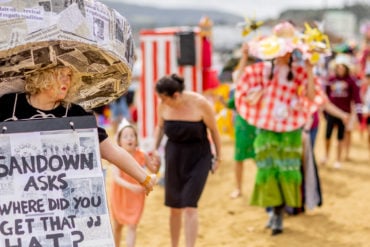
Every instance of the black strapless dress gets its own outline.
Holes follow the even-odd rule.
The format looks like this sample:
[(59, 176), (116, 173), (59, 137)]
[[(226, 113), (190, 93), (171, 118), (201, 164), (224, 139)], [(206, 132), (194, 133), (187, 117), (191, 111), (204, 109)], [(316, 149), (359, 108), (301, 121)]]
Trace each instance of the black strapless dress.
[(168, 138), (165, 149), (165, 161), (166, 165), (165, 172), (165, 205), (173, 208), (196, 207), (206, 182), (212, 163), (212, 157), (210, 145), (207, 135), (207, 129), (203, 121), (194, 122), (188, 121), (166, 120), (164, 123), (164, 132)]

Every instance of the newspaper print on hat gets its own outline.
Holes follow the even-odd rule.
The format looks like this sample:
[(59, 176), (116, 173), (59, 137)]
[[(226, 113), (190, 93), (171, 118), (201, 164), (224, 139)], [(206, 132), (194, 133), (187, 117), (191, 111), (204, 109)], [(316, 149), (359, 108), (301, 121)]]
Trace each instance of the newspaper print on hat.
[(35, 71), (61, 65), (70, 66), (80, 79), (79, 94), (74, 96), (74, 102), (79, 104), (86, 109), (90, 109), (109, 103), (127, 91), (131, 80), (131, 72), (134, 61), (134, 43), (131, 28), (127, 20), (116, 11), (97, 1), (91, 0), (30, 0), (26, 1), (15, 0), (11, 1), (0, 1), (0, 26), (2, 33), (0, 37), (0, 96), (7, 93), (23, 91), (24, 76)]

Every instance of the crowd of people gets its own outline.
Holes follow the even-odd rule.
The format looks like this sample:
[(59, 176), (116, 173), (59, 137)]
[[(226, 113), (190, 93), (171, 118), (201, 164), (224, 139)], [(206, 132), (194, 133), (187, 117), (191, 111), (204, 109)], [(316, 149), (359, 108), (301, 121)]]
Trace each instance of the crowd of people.
[[(235, 130), (235, 177), (236, 189), (229, 195), (233, 199), (241, 197), (243, 190), (243, 162), (247, 159), (253, 160), (257, 167), (255, 182), (250, 201), (251, 205), (261, 206), (266, 209), (268, 219), (265, 227), (270, 228), (273, 236), (283, 233), (283, 214), (298, 214), (322, 204), (320, 180), (318, 173), (320, 166), (327, 166), (329, 162), (332, 132), (336, 129), (338, 144), (333, 167), (340, 168), (343, 160), (350, 160), (350, 151), (351, 131), (357, 128), (368, 133), (369, 155), (370, 151), (369, 97), (370, 89), (370, 49), (368, 36), (361, 48), (345, 45), (345, 50), (333, 49), (331, 55), (314, 64), (304, 60), (299, 45), (295, 46), (291, 43), (297, 32), (296, 28), (291, 22), (281, 22), (273, 28), (273, 35), (281, 40), (284, 45), (276, 55), (266, 54), (256, 48), (255, 44), (242, 44), (240, 62), (234, 69), (230, 97), (227, 101), (223, 100), (224, 105), (235, 112), (234, 124)], [(164, 135), (168, 137), (164, 153), (165, 179), (165, 205), (170, 208), (170, 226), (171, 246), (179, 246), (180, 232), (184, 220), (186, 246), (195, 246), (198, 229), (198, 214), (197, 205), (206, 182), (209, 171), (215, 172), (221, 159), (221, 146), (219, 134), (216, 128), (215, 115), (206, 99), (200, 94), (184, 90), (184, 80), (174, 73), (157, 80), (156, 90), (160, 103), (157, 114), (159, 119), (155, 139), (155, 149), (150, 152), (156, 159), (161, 160), (157, 151)], [(320, 121), (325, 121), (325, 151), (317, 165), (314, 151)], [(212, 155), (211, 145), (215, 147)], [(262, 43), (257, 43), (260, 48)]]
[[(370, 24), (364, 29), (364, 44), (358, 47), (347, 45), (345, 50), (332, 50), (333, 55), (313, 64), (305, 58), (301, 44), (292, 42), (297, 38), (297, 29), (291, 22), (281, 22), (274, 27), (271, 36), (244, 44), (240, 47), (241, 58), (233, 73), (233, 91), (225, 106), (235, 111), (235, 175), (236, 189), (229, 195), (233, 199), (240, 198), (243, 192), (243, 162), (247, 159), (254, 160), (257, 170), (249, 204), (264, 208), (268, 212), (266, 226), (274, 237), (284, 232), (284, 213), (297, 214), (305, 211), (305, 207), (311, 208), (322, 204), (320, 183), (314, 150), (319, 121), (325, 121), (325, 152), (319, 163), (322, 167), (329, 164), (333, 130), (337, 128), (337, 149), (333, 167), (340, 168), (344, 159), (351, 160), (351, 132), (357, 127), (367, 132), (370, 158)], [(186, 90), (183, 78), (175, 73), (161, 78), (156, 82), (155, 89), (159, 102), (158, 107), (154, 149), (147, 153), (139, 148), (138, 137), (134, 123), (125, 121), (129, 114), (125, 111), (121, 117), (117, 107), (122, 103), (127, 111), (126, 100), (122, 99), (111, 104), (113, 115), (113, 131), (117, 137), (115, 142), (110, 139), (105, 129), (98, 127), (101, 156), (112, 164), (111, 208), (115, 246), (121, 246), (122, 228), (127, 226), (126, 246), (135, 247), (136, 232), (145, 204), (145, 196), (153, 189), (160, 166), (164, 166), (164, 204), (170, 209), (169, 218), (171, 247), (179, 246), (181, 229), (184, 228), (186, 247), (195, 246), (199, 227), (198, 204), (210, 173), (217, 172), (223, 156), (220, 135), (211, 103), (202, 94)], [(73, 71), (67, 66), (63, 66), (34, 72), (26, 77), (25, 93), (6, 94), (0, 98), (0, 121), (15, 121), (50, 116), (56, 117), (92, 115), (81, 107), (68, 101), (68, 95), (74, 91)], [(271, 37), (281, 45), (273, 52), (264, 50)], [(164, 163), (158, 150), (165, 135), (167, 137), (164, 152)], [(314, 171), (315, 176), (308, 178), (307, 173)], [(315, 187), (308, 189), (307, 184)]]

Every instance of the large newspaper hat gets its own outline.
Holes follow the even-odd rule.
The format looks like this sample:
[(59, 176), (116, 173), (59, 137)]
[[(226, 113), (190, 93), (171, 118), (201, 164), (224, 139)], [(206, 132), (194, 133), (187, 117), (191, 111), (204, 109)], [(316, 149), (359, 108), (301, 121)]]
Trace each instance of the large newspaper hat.
[(116, 11), (97, 1), (91, 0), (53, 0), (49, 1), (33, 0), (13, 0), (11, 1), (0, 1), (0, 26), (1, 30), (0, 43), (0, 96), (7, 93), (23, 91), (25, 75), (35, 71), (62, 65), (71, 67), (80, 79), (78, 94), (73, 97), (75, 102), (88, 109), (107, 104), (127, 91), (131, 80), (131, 71), (134, 60), (134, 43), (130, 25), (125, 18)]

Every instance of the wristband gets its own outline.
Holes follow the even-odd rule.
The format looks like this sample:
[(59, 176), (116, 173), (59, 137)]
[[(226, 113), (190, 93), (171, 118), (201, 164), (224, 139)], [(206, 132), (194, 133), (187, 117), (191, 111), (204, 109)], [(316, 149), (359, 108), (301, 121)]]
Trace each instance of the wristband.
[(147, 188), (147, 186), (151, 179), (151, 176), (147, 175), (144, 181), (140, 183), (140, 184), (146, 188)]

